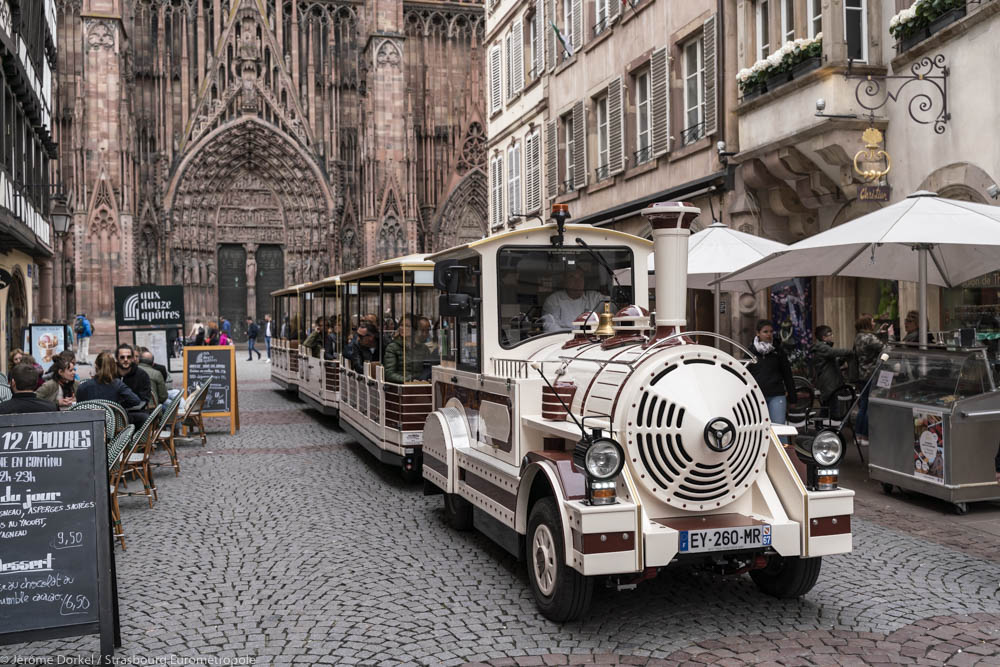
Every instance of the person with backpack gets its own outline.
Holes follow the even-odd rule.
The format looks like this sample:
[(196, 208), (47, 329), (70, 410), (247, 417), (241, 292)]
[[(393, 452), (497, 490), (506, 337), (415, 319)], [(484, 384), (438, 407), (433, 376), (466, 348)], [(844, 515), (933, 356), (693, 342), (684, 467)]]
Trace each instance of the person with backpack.
[(80, 313), (74, 321), (73, 330), (76, 335), (76, 341), (77, 363), (83, 365), (89, 365), (89, 345), (90, 339), (93, 333), (93, 327), (85, 313)]
[(254, 318), (248, 316), (246, 321), (247, 323), (248, 347), (248, 361), (253, 361), (253, 353), (256, 352), (259, 361), (261, 358), (261, 353), (255, 347), (256, 341), (260, 331), (260, 326), (252, 319)]

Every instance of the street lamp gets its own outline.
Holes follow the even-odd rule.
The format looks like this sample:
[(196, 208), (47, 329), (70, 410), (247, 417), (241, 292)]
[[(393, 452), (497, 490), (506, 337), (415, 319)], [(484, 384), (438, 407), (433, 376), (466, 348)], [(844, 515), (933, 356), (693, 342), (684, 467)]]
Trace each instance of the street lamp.
[(71, 219), (69, 211), (66, 205), (66, 198), (61, 195), (57, 195), (52, 198), (53, 204), (50, 215), (54, 231), (58, 236), (62, 236), (68, 233)]

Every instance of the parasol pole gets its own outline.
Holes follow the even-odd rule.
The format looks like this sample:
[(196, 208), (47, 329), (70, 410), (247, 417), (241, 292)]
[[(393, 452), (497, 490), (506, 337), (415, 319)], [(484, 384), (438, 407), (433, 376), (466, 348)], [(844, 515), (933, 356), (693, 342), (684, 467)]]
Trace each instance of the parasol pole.
[[(714, 287), (714, 321), (715, 333), (721, 334), (721, 318), (720, 314), (721, 296), (721, 287), (720, 282), (715, 282)], [(715, 340), (715, 346), (721, 349), (721, 342), (717, 337)], [(716, 281), (717, 281), (721, 278), (721, 274), (717, 273), (713, 275)]]
[(918, 333), (919, 337), (920, 349), (927, 349), (928, 324), (927, 319), (927, 266), (929, 246), (925, 244), (921, 244), (918, 248), (918, 293), (919, 315), (919, 326)]

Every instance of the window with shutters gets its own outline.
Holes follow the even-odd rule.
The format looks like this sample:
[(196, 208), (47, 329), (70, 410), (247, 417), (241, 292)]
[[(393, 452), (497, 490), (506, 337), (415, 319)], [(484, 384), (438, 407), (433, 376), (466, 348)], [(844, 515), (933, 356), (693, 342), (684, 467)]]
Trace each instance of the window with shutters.
[(514, 49), (512, 41), (512, 31), (508, 31), (504, 38), (505, 51), (504, 68), (504, 80), (505, 98), (508, 102), (514, 95), (514, 81), (513, 77), (514, 69), (513, 65), (514, 53)]
[(681, 145), (688, 145), (702, 138), (705, 134), (704, 111), (704, 58), (703, 39), (701, 35), (687, 42), (682, 46), (683, 74), (684, 119), (685, 127), (681, 134)]
[(519, 19), (513, 23), (511, 30), (511, 46), (512, 50), (511, 67), (512, 97), (518, 95), (523, 90), (524, 84), (524, 63), (523, 56), (524, 52), (523, 31), (523, 22)]
[(633, 164), (638, 165), (648, 162), (652, 157), (652, 125), (650, 75), (648, 68), (635, 75), (634, 82), (636, 117), (636, 143)]
[(818, 34), (822, 33), (822, 0), (806, 0), (808, 12), (808, 32), (810, 38), (815, 38)]
[(597, 36), (606, 30), (610, 26), (609, 2), (616, 2), (621, 0), (595, 0), (595, 23), (593, 29), (594, 35)]
[(503, 160), (501, 154), (496, 154), (492, 159), (490, 165), (491, 205), (491, 227), (495, 228), (504, 224), (503, 211)]
[(867, 62), (867, 0), (844, 0), (844, 9), (845, 38), (847, 45), (847, 57), (851, 60)]
[(575, 130), (573, 117), (571, 113), (564, 116), (562, 121), (564, 141), (564, 154), (563, 158), (564, 172), (564, 177), (562, 190), (569, 193), (575, 189), (575, 155), (576, 151), (575, 142)]
[(770, 0), (757, 0), (756, 9), (756, 31), (757, 59), (763, 59), (770, 55), (769, 20)]
[[(567, 46), (571, 46), (574, 42), (574, 34), (573, 30), (575, 19), (573, 12), (573, 8), (575, 0), (563, 0), (563, 8), (562, 12), (563, 18), (563, 25), (559, 28)], [(570, 55), (561, 44), (558, 48), (560, 55), (560, 62), (570, 58)]]
[(795, 41), (794, 5), (796, 0), (780, 0), (781, 4), (781, 20), (782, 42)]
[(541, 192), (542, 188), (541, 177), (541, 141), (539, 129), (535, 129), (525, 137), (525, 212), (528, 213), (541, 209)]
[(528, 68), (527, 77), (529, 82), (535, 80), (540, 74), (537, 65), (539, 61), (539, 51), (537, 17), (534, 12), (529, 12), (524, 19), (527, 29), (525, 32), (525, 42), (524, 49), (528, 56), (526, 64)]
[(601, 181), (605, 179), (609, 176), (609, 130), (608, 107), (608, 97), (605, 95), (595, 100), (595, 115), (597, 127), (597, 147), (598, 165), (595, 171), (596, 181)]
[(492, 115), (500, 111), (502, 105), (501, 94), (501, 47), (498, 43), (490, 49), (489, 58), (489, 71), (490, 113)]
[(507, 198), (509, 213), (510, 216), (516, 216), (524, 213), (521, 203), (521, 166), (520, 143), (516, 142), (507, 149)]

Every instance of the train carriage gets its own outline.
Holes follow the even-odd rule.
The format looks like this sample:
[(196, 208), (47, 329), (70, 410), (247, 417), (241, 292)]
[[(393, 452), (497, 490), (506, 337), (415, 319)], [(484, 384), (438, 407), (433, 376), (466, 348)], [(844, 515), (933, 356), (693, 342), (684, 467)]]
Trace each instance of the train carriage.
[(376, 351), (377, 361), (352, 360), (347, 343), (348, 329), (344, 333), (345, 352), (340, 365), (340, 425), (357, 437), (363, 446), (382, 462), (399, 466), (405, 477), (419, 480), (423, 424), (432, 407), (430, 380), (432, 367), (438, 363), (442, 341), (437, 314), (437, 291), (433, 285), (433, 264), (422, 255), (412, 255), (386, 261), (374, 266), (343, 274), (339, 279), (343, 287), (343, 317), (353, 331), (361, 321), (373, 323), (378, 334), (371, 344)]
[(434, 406), (423, 431), (423, 472), (428, 492), (442, 492), (447, 520), (459, 530), (475, 527), (526, 562), (536, 604), (547, 617), (558, 622), (578, 617), (587, 609), (596, 577), (628, 588), (680, 560), (696, 561), (727, 573), (748, 572), (763, 592), (783, 598), (804, 595), (817, 582), (822, 556), (850, 551), (853, 493), (836, 485), (844, 444), (835, 432), (799, 440), (794, 455), (780, 443), (769, 419), (763, 394), (741, 360), (712, 347), (697, 344), (685, 327), (688, 226), (700, 211), (687, 204), (666, 204), (645, 210), (653, 228), (656, 266), (656, 311), (651, 323), (647, 300), (647, 261), (654, 244), (622, 233), (583, 225), (566, 225), (567, 210), (557, 206), (552, 224), (501, 234), (433, 255), (436, 285), (442, 292), (439, 309), (448, 340), (432, 379)]
[[(298, 365), (297, 386), (299, 397), (306, 403), (323, 414), (336, 417), (339, 413), (340, 357), (343, 345), (342, 324), (342, 286), (338, 276), (334, 276), (308, 284), (301, 291), (302, 320), (307, 324), (309, 332), (297, 348)], [(318, 344), (311, 346), (304, 344), (315, 331), (317, 335), (313, 338)]]
[(272, 338), (271, 355), (271, 380), (282, 389), (293, 392), (297, 391), (299, 371), (298, 346), (303, 337), (302, 304), (302, 292), (309, 284), (304, 283), (271, 292), (274, 313), (272, 321), (276, 329), (275, 334)]

